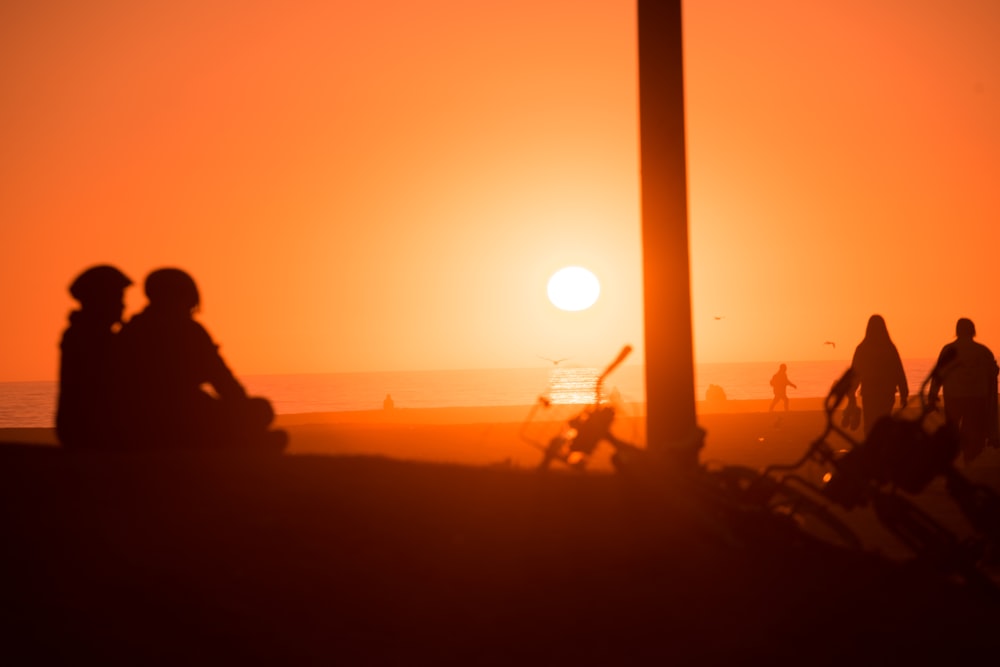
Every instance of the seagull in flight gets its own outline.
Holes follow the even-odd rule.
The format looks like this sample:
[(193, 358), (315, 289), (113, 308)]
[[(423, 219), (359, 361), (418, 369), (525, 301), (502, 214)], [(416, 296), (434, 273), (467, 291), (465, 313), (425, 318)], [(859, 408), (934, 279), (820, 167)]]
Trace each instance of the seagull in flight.
[(826, 341), (825, 340), (824, 345), (830, 345), (834, 350), (836, 347), (836, 346), (835, 342), (831, 341)]
[(552, 359), (546, 357), (542, 357), (540, 356), (539, 358), (552, 362), (552, 364), (557, 366), (560, 362), (570, 359), (568, 358)]

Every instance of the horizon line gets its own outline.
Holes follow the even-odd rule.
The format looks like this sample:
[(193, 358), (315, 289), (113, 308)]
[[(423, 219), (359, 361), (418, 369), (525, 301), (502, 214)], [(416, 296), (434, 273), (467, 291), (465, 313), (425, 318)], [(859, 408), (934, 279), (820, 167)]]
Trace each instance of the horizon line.
[[(271, 372), (251, 372), (237, 374), (237, 378), (290, 375), (351, 375), (391, 373), (422, 373), (455, 372), (538, 370), (549, 368), (602, 369), (608, 364), (568, 364), (563, 366), (547, 366), (543, 365), (529, 366), (462, 367), (422, 369), (370, 370), (297, 371)], [(694, 361), (695, 367), (703, 365), (777, 364), (814, 363), (831, 363), (848, 361), (844, 359), (776, 359), (772, 360), (740, 361)], [(35, 383), (58, 383), (58, 377), (47, 379), (0, 379), (0, 384)], [(909, 357), (901, 360), (905, 363), (910, 362), (933, 363), (936, 357)], [(634, 367), (644, 367), (645, 363), (623, 363), (619, 368)]]

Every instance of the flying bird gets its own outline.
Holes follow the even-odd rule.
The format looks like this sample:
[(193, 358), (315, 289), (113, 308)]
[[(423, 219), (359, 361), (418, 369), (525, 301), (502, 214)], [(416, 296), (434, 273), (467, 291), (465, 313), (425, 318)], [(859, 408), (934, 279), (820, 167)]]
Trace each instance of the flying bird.
[(835, 350), (836, 346), (835, 342), (831, 341), (826, 341), (825, 340), (824, 345), (829, 345), (833, 348), (834, 348)]
[(714, 316), (713, 320), (720, 320), (724, 318), (724, 316)]
[(542, 357), (540, 356), (539, 358), (549, 361), (553, 363), (553, 365), (557, 365), (561, 362), (569, 359), (570, 358), (551, 359), (546, 357)]

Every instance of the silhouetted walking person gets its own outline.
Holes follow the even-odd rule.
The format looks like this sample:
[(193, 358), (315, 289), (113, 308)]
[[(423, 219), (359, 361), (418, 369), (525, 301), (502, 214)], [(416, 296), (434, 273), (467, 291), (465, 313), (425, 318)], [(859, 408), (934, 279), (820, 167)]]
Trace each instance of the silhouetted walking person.
[[(274, 415), (270, 402), (262, 398), (250, 398), (224, 361), (206, 329), (192, 317), (200, 305), (200, 296), (194, 280), (186, 272), (173, 268), (165, 268), (151, 272), (144, 283), (149, 304), (143, 311), (130, 319), (120, 332), (117, 358), (119, 363), (121, 423), (124, 440), (131, 448), (220, 448), (281, 450), (287, 444), (287, 433), (268, 429)], [(205, 385), (210, 386), (214, 396), (201, 389)]]
[(114, 446), (112, 422), (112, 358), (117, 328), (121, 323), (124, 310), (124, 291), (133, 282), (117, 268), (107, 265), (99, 265), (86, 269), (70, 285), (69, 292), (82, 306), (69, 314), (69, 325), (62, 335), (60, 347), (59, 389), (56, 413), (56, 432), (62, 446), (73, 449), (109, 448)]
[(786, 364), (782, 363), (779, 367), (778, 371), (773, 375), (770, 381), (774, 396), (769, 408), (769, 412), (773, 411), (780, 401), (784, 403), (784, 411), (789, 411), (789, 400), (787, 394), (787, 387), (797, 388), (797, 386), (788, 379)]
[(867, 437), (878, 418), (891, 414), (898, 391), (901, 407), (906, 404), (909, 394), (908, 383), (899, 353), (889, 334), (884, 318), (875, 313), (869, 318), (864, 338), (856, 348), (852, 360), (853, 382), (848, 397), (848, 410), (857, 410), (855, 393), (860, 389), (863, 429)]
[(956, 324), (956, 339), (942, 348), (938, 358), (940, 372), (932, 380), (929, 391), (929, 402), (931, 407), (936, 406), (939, 391), (943, 388), (944, 411), (946, 420), (958, 429), (963, 460), (966, 465), (979, 456), (986, 445), (996, 446), (998, 442), (997, 391), (998, 367), (994, 354), (989, 348), (973, 340), (976, 334), (974, 322), (967, 318), (960, 318)]

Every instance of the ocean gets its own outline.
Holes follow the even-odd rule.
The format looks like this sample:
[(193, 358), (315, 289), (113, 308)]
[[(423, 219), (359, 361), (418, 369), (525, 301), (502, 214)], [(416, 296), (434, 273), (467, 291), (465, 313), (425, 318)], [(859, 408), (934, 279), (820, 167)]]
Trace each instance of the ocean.
[[(351, 411), (381, 409), (388, 394), (397, 408), (531, 405), (543, 394), (556, 404), (584, 404), (592, 401), (595, 380), (603, 368), (551, 366), (538, 368), (275, 375), (250, 375), (239, 377), (251, 394), (270, 398), (278, 414)], [(777, 362), (695, 364), (695, 397), (702, 400), (710, 384), (720, 385), (731, 400), (769, 399), (773, 396), (768, 381), (779, 366)], [(52, 427), (58, 386), (54, 381), (0, 383), (0, 428)], [(848, 367), (848, 362), (828, 361), (787, 362), (789, 379), (798, 386), (787, 390), (790, 400), (825, 396), (832, 385)], [(644, 368), (639, 365), (622, 365), (604, 381), (604, 394), (616, 391), (625, 402), (645, 401)], [(933, 365), (934, 359), (904, 361), (912, 395), (916, 392)]]

